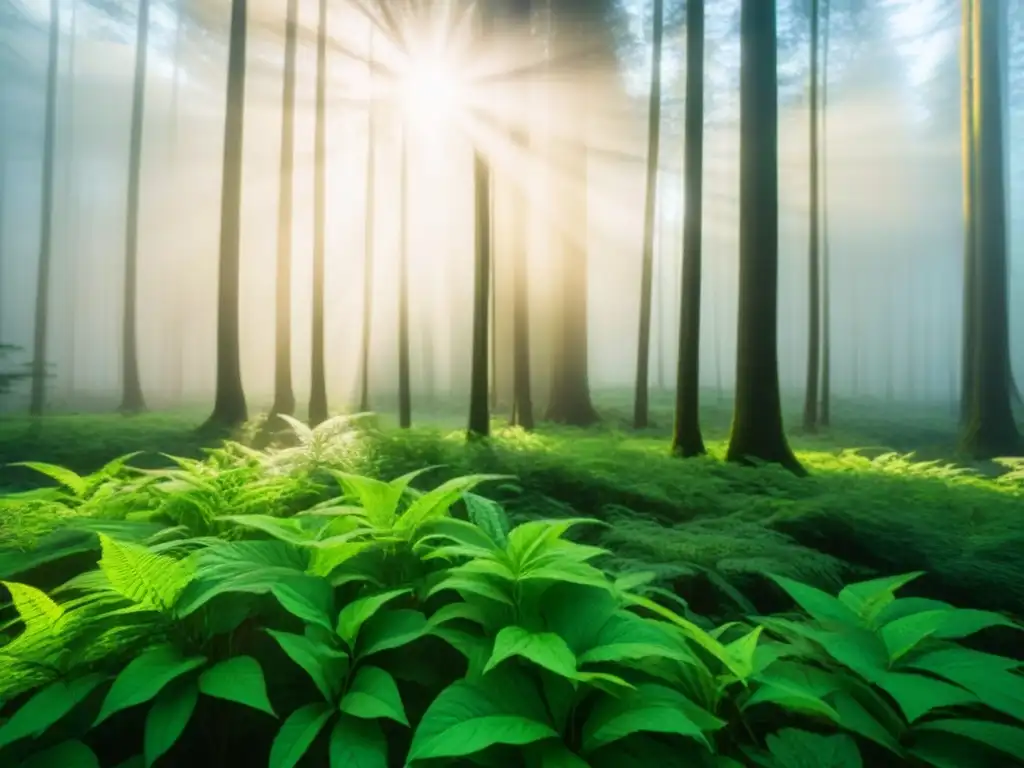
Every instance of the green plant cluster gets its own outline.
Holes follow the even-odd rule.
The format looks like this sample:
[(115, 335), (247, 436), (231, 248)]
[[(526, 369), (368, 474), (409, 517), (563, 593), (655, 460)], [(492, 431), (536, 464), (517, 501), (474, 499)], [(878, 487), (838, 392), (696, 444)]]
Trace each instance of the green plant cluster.
[[(606, 551), (567, 536), (598, 521), (575, 518), (509, 523), (500, 505), (474, 491), (480, 483), (504, 481), (501, 475), (462, 475), (423, 491), (413, 485), (426, 468), (386, 481), (337, 469), (359, 432), (342, 430), (334, 436), (293, 425), (301, 439), (292, 449), (257, 451), (228, 444), (204, 461), (180, 460), (176, 469), (132, 472), (124, 459), (87, 478), (51, 465), (34, 465), (62, 483), (62, 489), (20, 495), (9, 504), (60, 504), (82, 538), (73, 553), (50, 543), (20, 565), (23, 578), (3, 581), (13, 604), (8, 617), (0, 613), (0, 765), (70, 766), (179, 764), (188, 755), (231, 754), (236, 764), (362, 766), (425, 764), (611, 768), (635, 763), (664, 766), (807, 768), (895, 765), (978, 768), (1012, 765), (1024, 752), (1024, 662), (970, 649), (959, 641), (994, 627), (1019, 628), (1002, 615), (894, 593), (918, 574), (849, 584), (837, 596), (783, 577), (772, 577), (798, 604), (799, 612), (712, 625), (651, 585), (652, 572), (609, 575), (595, 564)], [(92, 546), (99, 560), (47, 590), (37, 576), (47, 567), (86, 553)], [(114, 519), (101, 520), (86, 510), (116, 504)], [(260, 466), (260, 484), (239, 483)]]

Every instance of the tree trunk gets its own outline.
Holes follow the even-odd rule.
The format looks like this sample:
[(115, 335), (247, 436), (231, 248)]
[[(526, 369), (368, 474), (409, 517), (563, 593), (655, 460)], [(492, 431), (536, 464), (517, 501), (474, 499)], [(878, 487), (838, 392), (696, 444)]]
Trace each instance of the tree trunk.
[[(184, 38), (184, 4), (187, 0), (177, 0), (176, 5), (173, 63), (174, 69), (172, 80), (170, 134), (168, 144), (171, 167), (172, 202), (174, 212), (181, 211), (181, 179), (179, 142), (180, 122), (180, 95)], [(173, 310), (170, 315), (172, 359), (170, 381), (172, 401), (176, 406), (181, 404), (184, 389), (185, 349), (184, 316), (183, 307), (186, 298), (184, 270), (172, 267)]]
[(287, 0), (284, 75), (282, 98), (282, 121), (280, 154), (275, 312), (275, 393), (271, 413), (293, 415), (296, 404), (292, 374), (292, 296), (293, 199), (295, 142), (294, 133), (297, 44), (298, 32), (298, 0)]
[(975, 286), (976, 211), (975, 190), (976, 175), (974, 105), (973, 0), (962, 0), (961, 27), (961, 115), (962, 169), (964, 225), (963, 260), (963, 306), (961, 374), (961, 401), (960, 410), (961, 426), (966, 425), (974, 396), (974, 366), (972, 357), (975, 344), (976, 291)]
[(819, 0), (811, 0), (810, 119), (809, 123), (810, 139), (810, 174), (809, 183), (810, 201), (808, 281), (808, 348), (803, 425), (804, 430), (812, 433), (817, 431), (818, 420), (821, 338), (820, 329), (821, 316), (820, 308), (820, 229), (819, 168), (819, 115), (818, 92), (819, 62)]
[(125, 259), (122, 340), (122, 398), (119, 411), (125, 414), (138, 413), (146, 409), (141, 384), (138, 357), (137, 300), (138, 284), (138, 249), (141, 169), (144, 127), (149, 25), (149, 0), (140, 0), (138, 8), (138, 20), (130, 137)]
[(663, 0), (654, 0), (652, 69), (650, 83), (648, 125), (648, 146), (640, 300), (640, 312), (634, 410), (634, 429), (645, 429), (649, 423), (649, 371), (652, 313), (652, 294), (655, 215), (657, 207), (657, 191), (658, 165), (660, 150), (661, 70), (663, 27)]
[[(512, 423), (528, 431), (535, 427), (531, 389), (529, 270), (528, 264), (529, 220), (527, 211), (529, 202), (524, 189), (514, 188), (513, 193), (510, 228), (512, 238), (513, 280), (513, 406)], [(524, 130), (513, 133), (512, 144), (529, 150), (529, 134)]]
[(740, 157), (740, 223), (737, 362), (734, 416), (727, 457), (731, 461), (757, 460), (778, 463), (798, 473), (805, 472), (787, 444), (783, 426), (780, 399), (777, 354), (778, 212), (778, 160), (776, 6), (775, 0), (743, 0), (741, 12)]
[(326, 385), (324, 312), (326, 229), (326, 82), (327, 0), (319, 0), (319, 10), (317, 56), (316, 117), (314, 143), (314, 237), (312, 283), (312, 334), (311, 363), (311, 391), (308, 415), (310, 425), (320, 424), (328, 418), (328, 409)]
[[(66, 220), (65, 243), (76, 244), (80, 235), (79, 228), (81, 207), (78, 178), (76, 174), (77, 152), (77, 137), (74, 125), (76, 110), (75, 79), (78, 26), (78, 5), (75, 1), (71, 6), (68, 39), (67, 93), (68, 135), (66, 141), (64, 196), (62, 207)], [(76, 312), (79, 282), (81, 277), (81, 251), (73, 245), (65, 248), (70, 263), (65, 271), (69, 289), (65, 299), (67, 306), (67, 347), (68, 353), (65, 375), (69, 400), (73, 401), (75, 391), (76, 351), (78, 330)]]
[(830, 0), (825, 0), (822, 61), (821, 112), (821, 173), (822, 259), (822, 337), (821, 382), (819, 424), (827, 428), (831, 423), (831, 269), (829, 226), (828, 175), (827, 134), (828, 106), (827, 99), (828, 91), (830, 32), (830, 23), (831, 17)]
[(486, 159), (478, 148), (474, 153), (475, 223), (476, 230), (475, 239), (474, 291), (470, 402), (468, 437), (487, 437), (489, 433), (489, 420), (490, 416), (488, 398), (489, 359), (488, 348), (489, 344), (490, 270), (491, 265), (490, 252), (490, 170)]
[(1007, 286), (1007, 222), (1003, 146), (1003, 132), (999, 37), (999, 11), (996, 4), (975, 2), (973, 10), (974, 112), (976, 120), (976, 193), (977, 217), (974, 280), (975, 294), (973, 368), (973, 389), (968, 416), (963, 428), (962, 448), (977, 459), (1014, 454), (1020, 447), (1020, 436), (1015, 425), (1011, 401), (1011, 376), (1008, 339), (1009, 329)]
[(230, 31), (222, 186), (220, 249), (219, 255), (216, 390), (214, 410), (204, 426), (212, 429), (237, 426), (247, 421), (248, 413), (241, 373), (240, 348), (240, 235), (242, 195), (247, 31), (247, 0), (232, 0), (231, 26)]
[(400, 141), (399, 242), (398, 286), (398, 404), (400, 428), (410, 428), (412, 423), (409, 312), (408, 221), (408, 153), (406, 131), (402, 125)]
[(43, 154), (40, 247), (37, 269), (37, 282), (35, 303), (34, 334), (30, 404), (30, 415), (40, 416), (44, 413), (46, 392), (49, 307), (53, 230), (52, 222), (55, 179), (55, 144), (60, 31), (60, 0), (50, 0), (50, 19)]
[[(376, 137), (375, 105), (372, 101), (368, 106), (365, 193), (365, 241), (363, 285), (363, 323), (360, 356), (359, 412), (368, 412), (371, 408), (369, 387), (370, 346), (372, 335), (372, 327), (376, 209), (375, 202), (375, 179)], [(373, 83), (374, 29), (371, 23), (369, 42), (369, 78)]]
[(684, 174), (684, 236), (679, 339), (674, 430), (672, 444), (672, 454), (683, 457), (702, 455), (706, 452), (699, 424), (699, 385), (702, 255), (704, 80), (704, 0), (688, 0), (687, 16)]

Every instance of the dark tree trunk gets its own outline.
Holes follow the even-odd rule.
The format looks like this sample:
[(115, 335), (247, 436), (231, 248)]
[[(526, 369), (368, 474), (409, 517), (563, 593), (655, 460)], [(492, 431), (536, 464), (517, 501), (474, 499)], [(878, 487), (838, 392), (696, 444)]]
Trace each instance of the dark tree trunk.
[(828, 106), (827, 99), (828, 91), (830, 32), (830, 23), (831, 17), (830, 0), (824, 0), (824, 19), (822, 63), (821, 108), (821, 173), (822, 259), (822, 337), (821, 382), (819, 424), (825, 428), (831, 425), (831, 276), (829, 225), (827, 132)]
[(819, 67), (819, 0), (811, 0), (811, 11), (810, 118), (809, 122), (810, 140), (810, 173), (809, 184), (810, 200), (808, 283), (808, 349), (803, 425), (804, 431), (817, 432), (818, 424), (821, 338), (820, 329), (821, 316), (820, 239), (819, 158), (819, 93), (818, 89)]
[(976, 118), (976, 194), (977, 216), (974, 277), (975, 283), (974, 346), (972, 358), (974, 383), (968, 418), (963, 427), (962, 448), (977, 459), (1014, 454), (1020, 449), (1020, 436), (1014, 421), (1011, 399), (1011, 375), (1008, 338), (1009, 328), (1007, 287), (1007, 224), (1004, 169), (1002, 103), (999, 40), (999, 11), (996, 4), (975, 2), (973, 11), (974, 111)]
[(699, 383), (702, 257), (704, 82), (704, 0), (688, 0), (686, 23), (686, 68), (684, 176), (685, 192), (683, 266), (681, 287), (679, 345), (674, 428), (672, 446), (672, 453), (684, 458), (706, 453), (701, 433), (699, 419)]
[(400, 146), (399, 241), (398, 288), (398, 404), (400, 428), (410, 428), (412, 422), (409, 312), (408, 226), (408, 153), (406, 132), (404, 126), (401, 130)]
[[(363, 286), (363, 321), (360, 356), (359, 411), (366, 412), (370, 410), (369, 374), (373, 303), (375, 234), (376, 213), (375, 196), (376, 125), (374, 105), (372, 101), (368, 107), (367, 128), (367, 147), (365, 189), (365, 240)], [(373, 29), (371, 24), (369, 44), (370, 76), (372, 83), (374, 47)]]
[(137, 297), (138, 281), (138, 249), (141, 169), (144, 127), (149, 25), (149, 0), (140, 0), (138, 8), (138, 20), (130, 137), (125, 259), (122, 340), (122, 398), (119, 410), (126, 414), (139, 413), (145, 409), (138, 362)]
[(657, 185), (660, 142), (661, 100), (661, 70), (663, 27), (663, 0), (654, 0), (652, 68), (651, 72), (648, 121), (648, 146), (640, 300), (640, 311), (634, 411), (634, 429), (645, 429), (649, 423), (649, 374), (652, 314), (652, 297), (655, 215), (657, 208)]
[(963, 306), (961, 376), (961, 401), (960, 410), (961, 426), (966, 425), (974, 396), (974, 368), (972, 356), (976, 345), (975, 333), (976, 297), (975, 283), (976, 215), (975, 123), (973, 114), (974, 102), (973, 0), (962, 0), (961, 31), (961, 106), (962, 170), (964, 217), (963, 270)]
[(796, 472), (805, 472), (787, 444), (783, 426), (779, 387), (777, 353), (778, 210), (778, 160), (776, 6), (775, 0), (743, 0), (741, 10), (740, 155), (740, 229), (739, 298), (735, 408), (727, 458), (731, 461), (757, 460), (778, 463)]
[[(510, 228), (512, 237), (513, 279), (513, 408), (512, 423), (530, 431), (535, 427), (532, 400), (530, 346), (530, 312), (528, 258), (528, 220), (527, 211), (529, 204), (525, 191), (516, 187), (513, 196)], [(524, 131), (513, 133), (512, 141), (514, 146), (529, 148), (529, 135)]]
[(487, 437), (489, 433), (489, 346), (489, 320), (491, 268), (490, 247), (491, 220), (490, 215), (490, 170), (486, 159), (479, 149), (474, 156), (475, 220), (476, 233), (475, 237), (473, 326), (471, 355), (470, 406), (468, 432), (469, 437)]
[(41, 208), (41, 226), (35, 306), (33, 355), (31, 380), (30, 413), (34, 416), (40, 416), (44, 413), (46, 393), (49, 308), (53, 229), (52, 223), (55, 180), (55, 143), (57, 108), (57, 91), (60, 31), (60, 0), (51, 0), (47, 74), (45, 123), (44, 127)]
[(326, 229), (326, 82), (327, 0), (319, 0), (318, 42), (317, 47), (316, 117), (314, 143), (314, 237), (312, 283), (312, 338), (311, 361), (311, 391), (308, 416), (309, 423), (314, 426), (328, 419), (328, 407), (326, 385), (324, 312)]
[(295, 153), (294, 130), (297, 44), (298, 32), (298, 0), (287, 0), (284, 77), (282, 96), (282, 121), (280, 155), (276, 276), (275, 371), (274, 400), (271, 413), (293, 415), (296, 407), (292, 374), (292, 270), (294, 158)]
[(221, 227), (218, 284), (217, 362), (216, 389), (214, 410), (205, 426), (212, 429), (238, 426), (247, 420), (248, 414), (241, 373), (240, 346), (240, 235), (242, 195), (247, 29), (247, 0), (232, 0), (227, 89), (221, 211)]

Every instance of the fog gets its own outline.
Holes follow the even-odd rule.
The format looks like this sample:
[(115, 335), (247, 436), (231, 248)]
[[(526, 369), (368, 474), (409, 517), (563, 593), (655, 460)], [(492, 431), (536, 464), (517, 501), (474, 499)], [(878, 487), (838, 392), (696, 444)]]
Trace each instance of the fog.
[[(622, 4), (619, 67), (526, 81), (485, 94), (499, 122), (524, 123), (538, 140), (525, 158), (502, 133), (442, 111), (428, 100), (410, 115), (385, 98), (374, 99), (375, 218), (367, 223), (366, 174), (371, 98), (379, 86), (366, 65), (341, 49), (367, 56), (370, 26), (358, 12), (339, 2), (332, 8), (328, 100), (326, 335), (328, 391), (334, 409), (351, 403), (358, 375), (367, 237), (374, 245), (371, 386), (384, 396), (395, 388), (397, 273), (401, 226), (399, 143), (405, 130), (408, 149), (407, 241), (411, 272), (414, 395), (468, 392), (473, 241), (472, 147), (483, 146), (495, 166), (496, 340), (500, 350), (511, 333), (509, 190), (526, 189), (530, 203), (529, 249), (535, 372), (542, 400), (549, 348), (545, 338), (552, 257), (560, 236), (585, 240), (589, 257), (590, 373), (594, 388), (629, 387), (634, 382), (639, 306), (649, 61), (639, 2)], [(846, 25), (837, 9), (830, 47), (825, 169), (832, 298), (832, 385), (834, 395), (952, 403), (959, 387), (963, 246), (957, 13), (942, 23), (939, 3), (876, 2), (870, 26)], [(193, 0), (178, 39), (174, 7), (154, 2), (146, 96), (139, 261), (139, 352), (143, 389), (151, 406), (210, 401), (214, 385), (217, 270), (229, 3)], [(135, 22), (133, 12), (110, 16), (82, 0), (62, 1), (49, 363), (49, 408), (114, 408), (120, 397), (122, 299)], [(2, 13), (0, 268), (0, 341), (23, 348), (6, 361), (12, 367), (30, 359), (41, 224), (41, 182), (48, 11), (44, 0), (5, 0), (15, 3)], [(250, 399), (262, 405), (272, 397), (284, 2), (252, 3), (245, 121), (242, 265), (242, 376)], [(709, 4), (701, 375), (706, 386), (730, 390), (735, 368), (738, 223), (738, 0)], [(784, 390), (800, 391), (806, 375), (808, 206), (807, 30), (780, 53), (780, 379)], [(684, 31), (674, 30), (666, 37), (651, 379), (653, 387), (673, 387), (676, 358), (682, 230), (681, 177)], [(293, 310), (295, 388), (301, 404), (309, 397), (316, 2), (303, 0), (297, 86)], [(1024, 55), (1024, 2), (1008, 0), (1006, 145), (1009, 198), (1011, 345), (1016, 372), (1024, 372)], [(565, 219), (553, 177), (559, 137), (586, 132), (588, 213), (586, 222)], [(488, 53), (492, 70), (536, 55), (524, 40), (510, 36)], [(496, 362), (500, 397), (510, 397), (510, 363), (501, 352)], [(26, 408), (25, 386), (2, 400), (7, 411)], [(576, 119), (582, 90), (592, 111), (585, 127)], [(396, 55), (380, 40), (374, 50), (382, 62)], [(780, 38), (793, 22), (780, 19)]]

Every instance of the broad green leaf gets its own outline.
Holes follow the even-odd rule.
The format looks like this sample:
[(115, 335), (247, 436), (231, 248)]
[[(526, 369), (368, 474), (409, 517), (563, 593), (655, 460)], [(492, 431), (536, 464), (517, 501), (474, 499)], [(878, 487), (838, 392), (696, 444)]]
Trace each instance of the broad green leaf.
[(884, 607), (879, 613), (874, 622), (875, 627), (880, 627), (896, 619), (916, 613), (935, 610), (954, 610), (954, 606), (945, 602), (926, 598), (912, 597), (898, 598)]
[(563, 639), (554, 633), (533, 633), (516, 625), (501, 629), (496, 637), (492, 654), (485, 667), (485, 673), (512, 656), (520, 656), (565, 678), (572, 679), (576, 677), (577, 673), (575, 656)]
[(1017, 759), (1024, 755), (1024, 729), (995, 722), (961, 719), (930, 720), (915, 726), (915, 731), (938, 731), (963, 737), (1003, 752)]
[(754, 658), (759, 639), (764, 628), (759, 626), (742, 637), (728, 644), (726, 649), (733, 661), (733, 667), (741, 671), (740, 678), (745, 679), (751, 675), (754, 669)]
[(946, 610), (935, 610), (915, 613), (892, 621), (883, 626), (879, 633), (885, 645), (891, 662), (898, 660), (908, 653), (924, 640), (935, 633), (948, 620), (950, 612)]
[(284, 609), (303, 621), (320, 625), (329, 630), (333, 630), (334, 626), (331, 615), (332, 611), (333, 594), (330, 584), (323, 579), (308, 577), (275, 582), (271, 588), (271, 592)]
[(921, 671), (942, 678), (958, 685), (974, 694), (989, 707), (1024, 722), (1024, 678), (1012, 672), (1021, 663), (1014, 660), (964, 648), (952, 647), (906, 657), (902, 668)]
[(396, 524), (396, 529), (409, 532), (414, 531), (428, 521), (447, 516), (452, 505), (473, 488), (486, 481), (510, 479), (509, 476), (480, 474), (454, 478), (416, 498), (401, 515)]
[(862, 704), (853, 696), (847, 692), (840, 691), (831, 697), (831, 703), (839, 717), (838, 722), (840, 726), (849, 731), (872, 741), (884, 747), (896, 755), (902, 755), (903, 751), (899, 742), (899, 737), (883, 724)]
[(463, 576), (449, 576), (431, 587), (426, 596), (430, 597), (444, 590), (453, 590), (457, 592), (475, 594), (508, 605), (512, 605), (512, 599), (502, 590), (485, 577), (469, 575)]
[(176, 681), (163, 689), (156, 697), (152, 706), (147, 714), (144, 731), (144, 747), (143, 751), (146, 768), (149, 768), (163, 755), (173, 747), (184, 731), (193, 713), (198, 700), (198, 691), (193, 681)]
[(606, 696), (596, 703), (583, 727), (582, 736), (584, 753), (588, 753), (635, 733), (655, 733), (674, 734), (689, 738), (710, 747), (700, 724), (690, 715), (702, 711), (705, 720), (711, 717), (679, 692), (661, 685), (646, 683), (616, 698)]
[(342, 699), (340, 706), (341, 711), (355, 717), (366, 719), (388, 718), (409, 726), (397, 685), (393, 677), (385, 670), (372, 666), (360, 666), (347, 692)]
[(184, 657), (171, 645), (163, 645), (152, 649), (130, 662), (116, 678), (104, 701), (101, 711), (95, 722), (94, 727), (121, 710), (150, 701), (169, 683), (206, 663), (205, 656)]
[[(610, 606), (609, 614), (600, 613), (590, 614), (589, 604), (594, 601), (578, 599), (577, 602), (587, 602), (579, 607), (577, 625), (561, 628), (572, 637), (581, 637), (576, 645), (583, 646), (589, 645), (579, 657), (579, 664), (589, 663), (612, 662), (653, 657), (673, 659), (685, 663), (698, 663), (697, 659), (687, 646), (671, 633), (668, 625), (640, 617), (627, 611), (614, 611), (614, 603)], [(584, 635), (587, 619), (600, 620), (603, 615), (604, 619), (590, 645)], [(570, 619), (574, 616), (570, 611), (565, 618)]]
[(272, 743), (269, 761), (269, 768), (293, 768), (301, 760), (320, 732), (334, 713), (334, 709), (326, 703), (312, 703), (297, 709), (285, 720)]
[(70, 681), (59, 680), (42, 689), (20, 707), (0, 728), (0, 749), (9, 744), (23, 738), (37, 738), (69, 712), (100, 684), (106, 679), (103, 675), (93, 673)]
[(71, 768), (100, 768), (100, 762), (91, 749), (82, 742), (77, 740), (68, 740), (42, 752), (36, 753), (22, 763), (18, 768)]
[[(492, 673), (478, 682), (459, 681), (449, 686), (436, 697), (423, 716), (414, 734), (407, 761), (457, 757), (472, 755), (496, 744), (521, 746), (559, 735), (547, 722), (543, 704), (538, 698), (534, 701), (527, 700), (516, 694), (514, 688), (515, 678), (510, 676), (496, 676)], [(508, 687), (496, 684), (508, 681)]]
[(377, 722), (355, 718), (343, 714), (334, 725), (330, 738), (329, 757), (329, 768), (388, 768), (387, 750), (387, 741)]
[(486, 618), (483, 612), (478, 606), (464, 602), (455, 602), (443, 606), (435, 611), (426, 621), (430, 629), (458, 620), (465, 620), (481, 626), (486, 625)]
[(1023, 628), (1002, 614), (981, 610), (955, 608), (947, 614), (946, 619), (932, 636), (938, 639), (956, 640), (967, 637), (985, 629), (999, 626), (1021, 630)]
[(268, 698), (263, 672), (257, 660), (249, 656), (237, 656), (219, 663), (203, 672), (198, 681), (199, 691), (208, 696), (238, 703), (277, 717)]
[(910, 724), (936, 709), (980, 703), (976, 696), (960, 687), (923, 675), (889, 672), (876, 683), (896, 701)]
[(521, 523), (509, 532), (508, 537), (507, 552), (512, 561), (522, 568), (538, 555), (542, 553), (546, 545), (558, 539), (572, 527), (581, 524), (600, 524), (600, 521), (590, 518), (567, 518), (559, 520), (538, 520)]
[(362, 658), (379, 652), (404, 646), (429, 633), (428, 621), (421, 612), (409, 609), (398, 609), (379, 613), (366, 622), (361, 631), (357, 646), (358, 656)]
[(342, 609), (337, 622), (337, 634), (351, 649), (354, 645), (362, 625), (387, 603), (401, 596), (409, 594), (411, 590), (406, 588), (391, 591), (358, 599), (347, 605)]
[(857, 626), (861, 625), (860, 615), (838, 599), (821, 590), (781, 576), (768, 574), (770, 578), (784, 590), (805, 612), (818, 621), (827, 625)]
[(530, 745), (527, 749), (527, 755), (531, 758), (528, 765), (538, 768), (590, 768), (589, 763), (581, 757), (568, 749), (563, 742), (552, 740)]
[(472, 680), (480, 677), (492, 651), (492, 645), (488, 639), (459, 630), (443, 626), (431, 630), (430, 634), (443, 640), (467, 659), (468, 665), (466, 679)]
[(889, 664), (887, 649), (878, 635), (867, 630), (854, 627), (850, 627), (832, 631), (827, 631), (810, 628), (806, 635), (812, 638), (834, 659), (866, 680), (873, 682), (886, 672)]
[(305, 636), (268, 629), (267, 631), (278, 643), (286, 654), (308, 674), (327, 701), (334, 701), (338, 683), (336, 673), (344, 669), (345, 657), (324, 644), (316, 642)]
[(664, 623), (644, 619), (629, 611), (621, 609), (621, 602), (607, 589), (568, 583), (557, 583), (546, 587), (541, 598), (539, 610), (545, 629), (558, 634), (577, 655), (598, 646), (625, 643), (652, 643), (671, 647), (683, 645)]
[(787, 728), (768, 736), (766, 742), (777, 768), (862, 768), (863, 764), (856, 742), (850, 737), (844, 734), (835, 734), (826, 736), (791, 728)]
[(760, 685), (744, 703), (742, 709), (764, 703), (772, 703), (787, 709), (814, 714), (838, 722), (840, 716), (826, 701), (826, 697), (839, 689), (839, 684), (834, 675), (809, 665), (786, 661), (778, 661), (756, 677)]
[(847, 585), (840, 592), (838, 598), (844, 605), (860, 616), (866, 626), (875, 626), (881, 612), (895, 601), (895, 592), (910, 582), (925, 574), (922, 570), (906, 574), (876, 579)]
[(477, 494), (466, 492), (462, 498), (466, 506), (469, 520), (491, 539), (496, 546), (503, 547), (507, 545), (509, 528), (510, 529), (508, 517), (501, 505), (497, 502)]
[(244, 514), (242, 515), (225, 515), (218, 518), (222, 522), (231, 523), (240, 527), (259, 531), (266, 534), (275, 539), (294, 545), (300, 546), (312, 540), (313, 535), (301, 525), (297, 518), (283, 518), (260, 514)]

